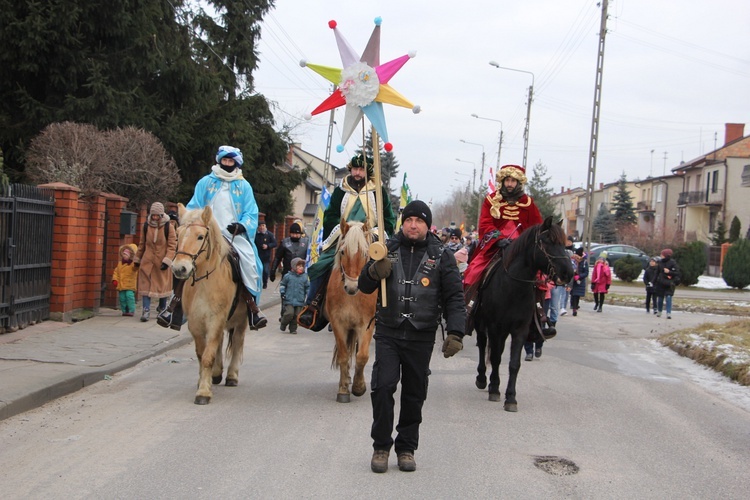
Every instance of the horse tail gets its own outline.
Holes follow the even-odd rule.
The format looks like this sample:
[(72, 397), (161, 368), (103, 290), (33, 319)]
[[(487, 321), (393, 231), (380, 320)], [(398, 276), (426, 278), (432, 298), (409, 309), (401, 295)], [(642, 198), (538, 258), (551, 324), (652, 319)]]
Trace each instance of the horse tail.
[[(226, 359), (230, 359), (232, 355), (232, 351), (235, 329), (236, 328), (231, 328), (226, 332), (228, 333), (227, 338), (227, 346), (225, 351), (225, 355)], [(239, 361), (242, 362), (243, 352), (238, 353), (240, 357)]]
[[(358, 337), (356, 329), (349, 329), (347, 333), (347, 340), (346, 342), (348, 354), (350, 359), (354, 358), (357, 350), (358, 341)], [(331, 367), (334, 368), (339, 368), (338, 359), (338, 346), (334, 344)]]

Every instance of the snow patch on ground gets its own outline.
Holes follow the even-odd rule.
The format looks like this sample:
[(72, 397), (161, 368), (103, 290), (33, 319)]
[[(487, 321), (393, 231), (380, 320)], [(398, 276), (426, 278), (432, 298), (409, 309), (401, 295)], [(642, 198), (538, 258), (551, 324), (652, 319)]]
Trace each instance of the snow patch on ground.
[(723, 375), (688, 358), (682, 357), (667, 347), (664, 346), (656, 340), (650, 341), (656, 351), (669, 358), (670, 363), (675, 367), (679, 369), (695, 383), (709, 392), (718, 396), (726, 401), (747, 411), (750, 412), (750, 387), (743, 386), (730, 380)]
[[(733, 288), (727, 285), (722, 277), (706, 276), (699, 276), (697, 284), (690, 287), (692, 289), (724, 289), (729, 290)], [(634, 282), (642, 283), (643, 279), (643, 271)], [(613, 274), (612, 281), (618, 281), (619, 279)], [(743, 290), (750, 290), (750, 286), (743, 288)]]

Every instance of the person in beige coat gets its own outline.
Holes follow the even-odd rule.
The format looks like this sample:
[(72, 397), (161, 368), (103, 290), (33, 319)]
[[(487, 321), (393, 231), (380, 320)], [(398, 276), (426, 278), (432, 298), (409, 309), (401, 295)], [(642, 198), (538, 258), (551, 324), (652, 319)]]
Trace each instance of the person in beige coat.
[(144, 226), (134, 263), (139, 268), (138, 283), (138, 295), (142, 297), (143, 309), (141, 321), (148, 321), (150, 317), (150, 306), (152, 297), (159, 299), (158, 312), (166, 308), (167, 300), (172, 295), (173, 285), (173, 278), (171, 270), (172, 259), (175, 255), (177, 244), (177, 237), (175, 229), (165, 211), (162, 203), (156, 202), (151, 205), (147, 223)]

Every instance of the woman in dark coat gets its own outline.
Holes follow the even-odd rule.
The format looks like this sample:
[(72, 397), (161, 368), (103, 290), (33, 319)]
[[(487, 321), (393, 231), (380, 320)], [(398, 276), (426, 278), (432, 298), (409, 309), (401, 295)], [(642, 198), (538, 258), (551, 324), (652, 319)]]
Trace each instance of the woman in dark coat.
[(649, 262), (648, 266), (643, 273), (643, 282), (646, 287), (646, 312), (649, 313), (651, 307), (653, 310), (653, 314), (657, 315), (657, 298), (654, 292), (654, 285), (658, 271), (658, 262), (656, 257), (652, 257)]
[(671, 249), (664, 249), (661, 253), (661, 260), (658, 264), (658, 270), (654, 287), (654, 292), (657, 297), (657, 302), (658, 308), (657, 317), (661, 317), (664, 303), (666, 296), (666, 301), (667, 319), (671, 319), (672, 299), (676, 287), (680, 282), (680, 272), (676, 262), (672, 257), (673, 253)]
[(579, 302), (581, 297), (585, 296), (586, 290), (586, 279), (589, 273), (589, 269), (588, 260), (584, 254), (583, 247), (578, 247), (570, 258), (575, 270), (575, 275), (567, 287), (570, 295), (570, 306), (573, 312), (573, 316), (577, 316), (577, 311), (579, 308)]

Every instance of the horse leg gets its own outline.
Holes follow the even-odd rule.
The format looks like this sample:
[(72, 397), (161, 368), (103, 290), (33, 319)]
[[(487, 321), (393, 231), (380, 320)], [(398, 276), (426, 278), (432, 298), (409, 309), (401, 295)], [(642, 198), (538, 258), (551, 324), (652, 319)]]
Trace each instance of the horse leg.
[(486, 358), (487, 336), (483, 329), (482, 331), (477, 331), (477, 346), (479, 350), (479, 361), (477, 369), (478, 374), (475, 381), (476, 388), (484, 390), (487, 386), (486, 369)]
[(501, 401), (499, 367), (503, 349), (503, 339), (501, 339), (502, 335), (498, 332), (494, 332), (494, 334), (488, 334), (489, 342), (491, 369), (489, 387), (489, 400), (495, 402)]
[(218, 342), (212, 370), (212, 384), (217, 385), (221, 383), (223, 378), (223, 353), (222, 349), (223, 345), (223, 332), (222, 330), (221, 340)]
[(333, 328), (336, 344), (335, 348), (336, 362), (340, 371), (339, 385), (337, 395), (337, 402), (344, 403), (350, 402), (350, 396), (349, 385), (351, 381), (349, 372), (350, 368), (350, 359), (351, 355), (347, 346), (347, 340), (348, 330), (343, 328), (338, 324), (333, 324)]
[(198, 389), (194, 400), (195, 404), (204, 405), (210, 403), (212, 395), (211, 386), (211, 379), (217, 350), (221, 345), (223, 330), (221, 325), (213, 327), (213, 332), (207, 325), (208, 331), (203, 353), (200, 357), (199, 370), (199, 380)]
[(523, 327), (512, 333), (511, 342), (509, 368), (509, 377), (506, 389), (504, 409), (509, 412), (518, 412), (516, 397), (516, 382), (521, 363), (521, 354), (525, 337), (527, 332)]
[(354, 379), (352, 387), (352, 394), (358, 397), (363, 395), (366, 391), (366, 383), (364, 375), (364, 369), (369, 360), (369, 349), (372, 338), (374, 325), (369, 328), (362, 328), (359, 330), (364, 332), (359, 336)]
[(245, 325), (248, 323), (244, 320), (236, 327), (229, 330), (229, 342), (227, 349), (229, 360), (229, 364), (226, 377), (226, 386), (234, 387), (238, 385), (238, 381), (239, 367), (241, 363), (244, 346), (244, 342), (246, 330)]

